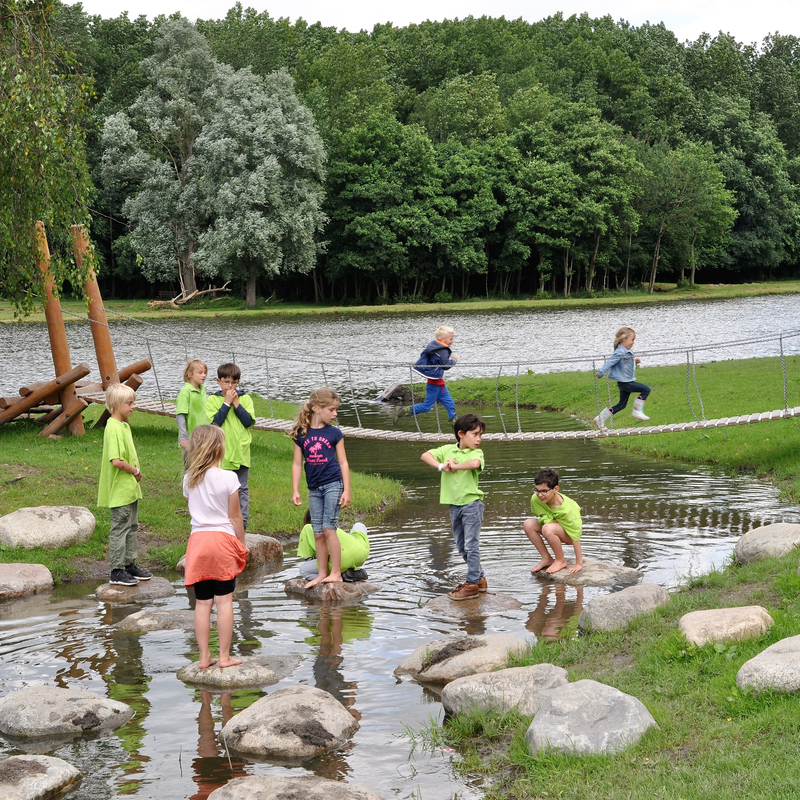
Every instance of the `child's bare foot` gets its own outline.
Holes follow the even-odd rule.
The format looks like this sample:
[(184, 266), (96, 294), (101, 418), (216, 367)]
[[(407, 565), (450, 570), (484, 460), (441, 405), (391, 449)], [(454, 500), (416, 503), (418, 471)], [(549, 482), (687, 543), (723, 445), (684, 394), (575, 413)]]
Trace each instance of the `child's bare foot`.
[(556, 559), (546, 570), (546, 574), (552, 574), (556, 573), (560, 571), (568, 566), (566, 559)]
[(332, 572), (331, 574), (326, 577), (321, 581), (322, 583), (343, 582), (343, 579), (341, 573), (336, 573)]
[(218, 663), (216, 658), (211, 658), (205, 663), (202, 659), (199, 663), (199, 669), (205, 669)]
[(326, 576), (324, 575), (319, 575), (304, 585), (304, 589), (312, 588), (324, 580)]
[(219, 664), (220, 668), (224, 668), (238, 665), (242, 664), (242, 659), (234, 658), (230, 656), (226, 658), (220, 658)]
[(538, 564), (531, 568), (531, 572), (534, 573), (538, 572), (548, 567), (553, 563), (553, 559), (542, 559)]
[(582, 565), (578, 564), (575, 564), (569, 568), (568, 573), (573, 574), (579, 572), (582, 570)]

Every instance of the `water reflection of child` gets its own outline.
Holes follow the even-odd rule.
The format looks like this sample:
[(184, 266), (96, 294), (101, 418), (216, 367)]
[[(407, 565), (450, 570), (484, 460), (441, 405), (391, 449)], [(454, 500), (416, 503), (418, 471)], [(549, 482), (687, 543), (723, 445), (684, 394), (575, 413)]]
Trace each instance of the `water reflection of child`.
[(641, 363), (641, 359), (634, 357), (631, 351), (636, 338), (636, 333), (629, 327), (622, 327), (616, 333), (614, 341), (614, 352), (596, 373), (597, 377), (602, 378), (607, 372), (611, 379), (617, 381), (620, 394), (619, 402), (615, 405), (603, 409), (594, 421), (601, 430), (606, 431), (606, 424), (613, 416), (626, 407), (630, 394), (637, 393), (638, 397), (634, 400), (632, 415), (635, 419), (647, 421), (651, 418), (644, 414), (645, 402), (651, 391), (650, 387), (635, 380), (636, 366)]
[[(578, 617), (583, 608), (583, 586), (568, 587), (576, 592), (575, 600), (566, 601), (567, 586), (563, 584), (553, 584), (547, 583), (542, 585), (542, 589), (536, 609), (530, 612), (525, 628), (540, 638), (557, 639), (566, 625), (573, 619)], [(551, 594), (555, 594), (555, 606), (548, 611), (549, 600)]]
[[(535, 491), (531, 499), (531, 511), (534, 516), (525, 520), (523, 524), (524, 532), (537, 549), (541, 557), (541, 561), (531, 569), (532, 574), (544, 570), (550, 575), (568, 567), (563, 551), (562, 544), (573, 545), (576, 558), (575, 564), (568, 569), (569, 574), (582, 571), (583, 561), (580, 539), (582, 527), (579, 505), (572, 500), (559, 492), (559, 476), (555, 470), (544, 468), (535, 477)], [(552, 557), (547, 548), (548, 543), (554, 552)]]

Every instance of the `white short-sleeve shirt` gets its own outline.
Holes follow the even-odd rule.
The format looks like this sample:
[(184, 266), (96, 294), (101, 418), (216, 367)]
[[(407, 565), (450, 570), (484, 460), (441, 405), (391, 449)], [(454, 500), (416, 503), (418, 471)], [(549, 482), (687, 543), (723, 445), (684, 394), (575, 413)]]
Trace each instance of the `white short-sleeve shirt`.
[(235, 536), (235, 530), (228, 513), (229, 497), (239, 491), (239, 480), (234, 472), (211, 467), (206, 473), (202, 482), (191, 488), (187, 488), (186, 477), (184, 475), (183, 494), (188, 500), (188, 506), (191, 517), (192, 533), (205, 530), (222, 531)]

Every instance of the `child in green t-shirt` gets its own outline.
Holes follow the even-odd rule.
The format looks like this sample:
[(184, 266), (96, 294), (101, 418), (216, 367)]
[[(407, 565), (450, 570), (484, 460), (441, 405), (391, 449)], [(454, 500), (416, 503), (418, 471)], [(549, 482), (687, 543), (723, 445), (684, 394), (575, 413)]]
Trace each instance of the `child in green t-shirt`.
[(142, 496), (140, 487), (141, 475), (138, 458), (128, 421), (135, 404), (135, 391), (129, 387), (121, 384), (111, 384), (106, 391), (106, 407), (111, 415), (105, 427), (97, 505), (110, 509), (111, 524), (109, 538), (110, 583), (131, 586), (152, 577), (151, 573), (138, 566), (135, 562), (137, 553), (138, 501)]
[(176, 419), (179, 431), (179, 445), (186, 451), (192, 431), (199, 425), (210, 424), (206, 411), (206, 404), (207, 400), (205, 384), (208, 371), (206, 363), (198, 359), (192, 359), (186, 365), (183, 375), (185, 382), (176, 399)]
[[(535, 476), (535, 491), (531, 499), (531, 511), (534, 516), (526, 519), (523, 525), (524, 532), (537, 549), (541, 557), (541, 561), (531, 569), (532, 574), (544, 570), (550, 575), (569, 567), (563, 552), (562, 544), (573, 545), (576, 558), (575, 564), (568, 568), (569, 574), (582, 571), (583, 559), (580, 541), (582, 527), (581, 510), (575, 501), (559, 493), (559, 475), (554, 469), (544, 468)], [(548, 550), (547, 543), (553, 549), (553, 557)]]
[(225, 454), (220, 468), (235, 472), (240, 483), (239, 498), (244, 528), (247, 531), (249, 515), (249, 480), (251, 432), (250, 428), (255, 424), (255, 412), (253, 402), (250, 396), (237, 387), (241, 378), (240, 368), (234, 363), (226, 363), (219, 366), (217, 372), (217, 382), (221, 390), (208, 396), (206, 403), (206, 412), (211, 424), (222, 428), (225, 438)]
[(466, 581), (447, 594), (450, 599), (458, 601), (477, 597), (479, 593), (487, 591), (487, 583), (480, 563), (479, 540), (484, 510), (483, 498), (484, 494), (478, 487), (479, 474), (484, 469), (484, 455), (480, 448), (482, 436), (485, 430), (485, 423), (473, 413), (460, 415), (453, 423), (457, 444), (445, 446), (425, 452), (421, 457), (425, 463), (438, 469), (441, 475), (440, 503), (449, 505), (453, 534), (459, 552), (467, 565)]

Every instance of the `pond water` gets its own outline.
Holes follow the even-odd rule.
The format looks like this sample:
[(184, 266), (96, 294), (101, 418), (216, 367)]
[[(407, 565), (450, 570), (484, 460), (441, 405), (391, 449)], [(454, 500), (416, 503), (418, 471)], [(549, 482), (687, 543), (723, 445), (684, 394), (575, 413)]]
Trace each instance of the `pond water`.
[[(455, 752), (415, 750), (407, 733), (443, 716), (436, 696), (413, 682), (395, 680), (392, 670), (416, 647), (449, 633), (506, 633), (522, 637), (571, 635), (581, 607), (603, 589), (554, 588), (529, 574), (536, 554), (521, 532), (536, 469), (545, 464), (560, 470), (563, 490), (583, 507), (585, 557), (640, 568), (648, 581), (675, 588), (684, 576), (701, 574), (726, 562), (739, 535), (754, 527), (778, 521), (800, 522), (800, 511), (780, 498), (775, 488), (748, 475), (728, 476), (715, 469), (653, 459), (587, 441), (485, 444), (487, 466), (480, 483), (486, 494), (486, 516), (481, 538), (482, 559), (490, 591), (512, 595), (524, 604), (519, 610), (462, 622), (430, 613), (424, 604), (462, 581), (465, 569), (452, 544), (447, 511), (438, 504), (438, 477), (418, 459), (425, 446), (411, 443), (347, 440), (348, 456), (353, 470), (380, 472), (404, 482), (409, 495), (404, 507), (384, 516), (370, 531), (372, 551), (365, 568), (383, 590), (352, 606), (327, 607), (287, 598), (282, 586), (298, 569), (290, 550), (280, 572), (270, 575), (244, 573), (235, 601), (235, 650), (240, 653), (296, 653), (302, 658), (294, 673), (274, 687), (304, 683), (330, 691), (359, 719), (361, 726), (346, 749), (300, 767), (228, 759), (215, 737), (224, 720), (265, 693), (255, 691), (209, 696), (181, 684), (174, 673), (197, 654), (192, 633), (163, 631), (136, 637), (116, 631), (112, 625), (137, 608), (104, 606), (93, 597), (95, 583), (60, 586), (52, 596), (0, 604), (0, 695), (37, 682), (85, 688), (132, 704), (138, 716), (110, 737), (64, 746), (53, 753), (76, 765), (86, 776), (73, 798), (99, 800), (122, 794), (137, 798), (201, 798), (233, 776), (245, 774), (316, 774), (364, 785), (387, 799), (464, 800), (481, 797), (481, 787), (457, 776), (452, 768)], [(204, 341), (224, 339), (232, 329), (244, 340), (258, 336), (276, 346), (303, 343), (290, 353), (309, 352), (312, 338), (342, 357), (366, 361), (373, 353), (401, 360), (427, 339), (436, 320), (412, 316), (402, 318), (285, 321), (238, 326), (224, 320)], [(555, 331), (566, 323), (514, 312), (497, 318), (466, 316), (451, 320), (464, 354), (479, 351), (478, 330), (499, 354), (510, 344), (540, 353), (542, 341), (565, 345)], [(797, 309), (797, 298), (757, 298), (745, 302), (780, 301), (747, 315), (741, 302), (685, 306), (681, 330), (696, 331), (712, 312), (719, 318), (712, 327), (721, 342), (736, 320), (767, 314), (764, 331), (789, 330)], [(573, 330), (582, 332), (575, 349), (600, 352), (620, 320), (618, 310), (604, 314), (572, 311)], [(29, 380), (35, 359), (31, 348), (18, 349), (21, 329), (31, 343), (44, 326), (17, 326), (13, 334), (0, 326), (1, 351), (27, 361), (24, 367), (10, 363), (13, 387)], [(563, 415), (523, 411), (523, 429), (564, 430), (579, 424)], [(654, 308), (625, 309), (625, 321), (666, 348), (669, 332), (635, 317)], [(360, 407), (365, 426), (384, 427), (389, 413), (378, 404)], [(297, 371), (297, 383), (286, 389), (286, 398), (300, 398), (314, 377)], [(178, 371), (184, 355), (163, 347), (153, 357)], [(390, 368), (379, 368), (362, 386), (369, 390), (393, 380)], [(176, 574), (176, 596), (158, 604), (186, 609), (189, 601)], [(143, 356), (129, 340), (121, 364)], [(0, 756), (20, 752), (0, 738)], [(500, 423), (491, 410), (485, 415), (490, 429), (498, 430)], [(758, 328), (735, 327), (737, 336), (756, 335)], [(340, 414), (343, 425), (356, 422), (346, 406)]]

